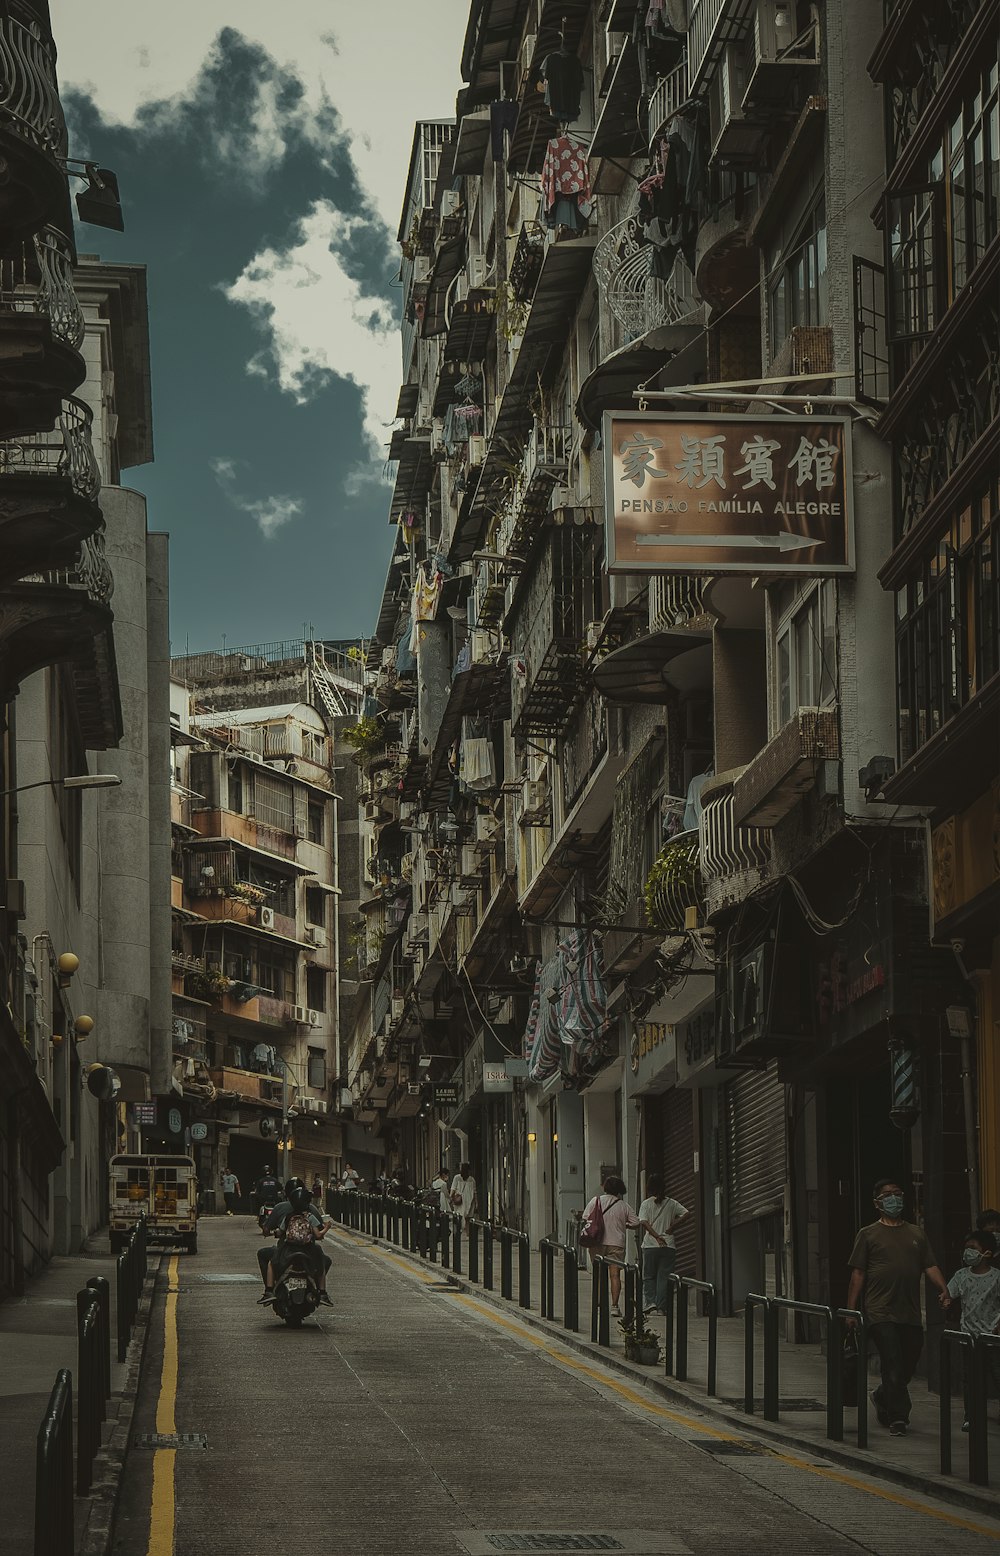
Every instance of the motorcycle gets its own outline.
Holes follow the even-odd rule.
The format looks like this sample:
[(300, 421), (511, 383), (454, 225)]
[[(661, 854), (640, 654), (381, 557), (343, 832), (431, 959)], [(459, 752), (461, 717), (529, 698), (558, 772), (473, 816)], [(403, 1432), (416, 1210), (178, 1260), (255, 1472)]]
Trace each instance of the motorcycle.
[(266, 1235), (265, 1231), (266, 1223), (275, 1207), (274, 1204), (268, 1203), (260, 1206), (257, 1213), (257, 1219), (259, 1228), (262, 1235)]
[(295, 1252), (275, 1283), (273, 1310), (289, 1327), (297, 1327), (314, 1312), (319, 1303), (319, 1287), (309, 1261), (304, 1254)]

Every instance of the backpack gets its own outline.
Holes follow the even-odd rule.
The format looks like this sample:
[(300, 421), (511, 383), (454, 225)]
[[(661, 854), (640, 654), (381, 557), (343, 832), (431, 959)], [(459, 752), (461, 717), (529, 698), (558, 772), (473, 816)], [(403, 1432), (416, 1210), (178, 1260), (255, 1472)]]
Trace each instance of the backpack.
[[(593, 1206), (589, 1213), (585, 1216), (580, 1228), (580, 1246), (587, 1248), (601, 1246), (605, 1240), (604, 1213), (601, 1203), (601, 1196), (599, 1193), (595, 1198)], [(613, 1203), (619, 1203), (618, 1199), (614, 1198)]]
[(284, 1227), (284, 1237), (287, 1242), (297, 1244), (310, 1244), (314, 1239), (313, 1227), (306, 1212), (294, 1212), (288, 1218)]

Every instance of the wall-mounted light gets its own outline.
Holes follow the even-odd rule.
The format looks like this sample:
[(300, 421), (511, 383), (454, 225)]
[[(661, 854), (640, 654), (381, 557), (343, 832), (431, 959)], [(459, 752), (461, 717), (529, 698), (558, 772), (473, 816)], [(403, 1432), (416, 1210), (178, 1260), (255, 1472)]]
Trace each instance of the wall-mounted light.
[(81, 1041), (87, 1038), (93, 1030), (95, 1023), (93, 1018), (86, 1014), (82, 1014), (74, 1020), (74, 1035), (77, 1041)]
[(527, 1135), (527, 1140), (529, 1144), (534, 1144), (536, 1141), (536, 1133), (530, 1131)]
[(72, 952), (61, 953), (57, 959), (58, 981), (60, 989), (68, 987), (72, 978), (80, 966), (79, 958)]
[(552, 1137), (552, 1141), (554, 1144), (558, 1142), (558, 1133), (553, 1133)]

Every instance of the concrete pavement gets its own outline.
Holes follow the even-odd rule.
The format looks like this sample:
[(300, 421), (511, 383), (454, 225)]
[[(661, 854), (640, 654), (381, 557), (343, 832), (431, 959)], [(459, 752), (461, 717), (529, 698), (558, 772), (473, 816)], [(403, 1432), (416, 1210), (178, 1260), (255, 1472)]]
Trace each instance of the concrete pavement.
[(354, 1556), (439, 1556), (462, 1551), (597, 1549), (670, 1553), (871, 1552), (983, 1552), (1000, 1547), (1000, 1526), (978, 1514), (835, 1467), (812, 1443), (792, 1453), (688, 1404), (674, 1403), (563, 1343), (555, 1330), (530, 1327), (510, 1305), (501, 1308), (448, 1282), (441, 1271), (339, 1230), (333, 1236), (333, 1306), (295, 1332), (255, 1305), (254, 1251), (258, 1242), (245, 1218), (202, 1221), (198, 1257), (163, 1260), (134, 1429), (139, 1434), (170, 1431), (165, 1445), (133, 1446), (127, 1463), (114, 1546), (117, 1556), (242, 1556), (294, 1548)]

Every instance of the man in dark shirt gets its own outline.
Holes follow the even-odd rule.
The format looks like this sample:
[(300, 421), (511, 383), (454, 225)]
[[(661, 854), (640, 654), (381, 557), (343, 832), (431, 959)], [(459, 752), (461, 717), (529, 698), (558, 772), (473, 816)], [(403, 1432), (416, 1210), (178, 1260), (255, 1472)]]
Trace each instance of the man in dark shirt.
[(878, 1420), (895, 1435), (905, 1435), (911, 1408), (908, 1386), (922, 1350), (923, 1336), (921, 1299), (923, 1274), (938, 1288), (940, 1305), (946, 1309), (951, 1305), (946, 1283), (923, 1229), (902, 1219), (903, 1192), (894, 1179), (880, 1179), (875, 1183), (874, 1200), (880, 1219), (859, 1230), (849, 1261), (851, 1273), (846, 1307), (857, 1311), (863, 1294), (870, 1335), (880, 1356), (882, 1382), (872, 1395)]

